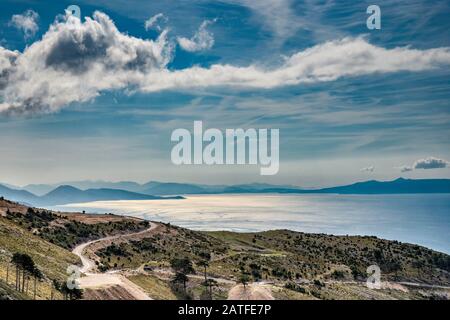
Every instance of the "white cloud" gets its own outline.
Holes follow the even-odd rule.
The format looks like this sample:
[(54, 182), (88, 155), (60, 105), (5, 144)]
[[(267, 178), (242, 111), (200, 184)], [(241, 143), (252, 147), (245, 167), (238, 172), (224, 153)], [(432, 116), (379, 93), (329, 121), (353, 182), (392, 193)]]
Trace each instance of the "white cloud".
[(167, 17), (163, 15), (165, 14), (159, 13), (155, 15), (146, 20), (144, 26), (147, 31), (152, 29), (156, 29), (157, 31), (161, 31), (162, 29), (161, 25), (157, 23), (160, 22), (167, 22)]
[(360, 170), (360, 171), (365, 172), (370, 172), (370, 173), (374, 172), (375, 168), (374, 166), (367, 166), (369, 167), (365, 167), (361, 169)]
[(260, 19), (263, 26), (265, 26), (273, 32), (278, 38), (284, 39), (293, 35), (303, 24), (292, 9), (292, 0), (226, 0), (226, 2), (242, 5), (252, 10)]
[(55, 22), (41, 40), (35, 42), (21, 53), (0, 47), (0, 110), (12, 113), (34, 112), (54, 112), (71, 103), (89, 101), (105, 91), (112, 90), (126, 90), (146, 92), (152, 92), (170, 89), (175, 90), (191, 88), (227, 87), (257, 88), (266, 89), (284, 86), (330, 81), (345, 77), (404, 71), (415, 72), (450, 66), (450, 51), (449, 47), (421, 50), (404, 47), (387, 49), (370, 44), (363, 38), (347, 38), (323, 43), (292, 55), (278, 66), (264, 67), (256, 65), (240, 66), (217, 64), (204, 68), (196, 66), (177, 70), (172, 70), (167, 67), (173, 56), (173, 45), (167, 38), (167, 31), (163, 31), (157, 40), (144, 40), (120, 32), (108, 16), (97, 11), (92, 18), (87, 17), (85, 23), (70, 16), (64, 21)]
[(39, 17), (38, 13), (32, 10), (28, 10), (23, 13), (24, 14), (19, 14), (13, 15), (9, 24), (15, 27), (23, 32), (26, 39), (28, 39), (34, 36), (38, 30), (39, 28), (37, 22)]
[(214, 44), (214, 38), (212, 33), (207, 30), (208, 25), (214, 22), (210, 20), (203, 21), (198, 30), (191, 39), (183, 37), (178, 37), (177, 40), (181, 48), (186, 51), (193, 52), (202, 51), (211, 49)]
[(141, 77), (147, 77), (155, 71), (166, 68), (167, 64), (170, 60), (172, 47), (167, 40), (166, 32), (162, 32), (156, 41), (139, 39), (120, 33), (108, 16), (97, 11), (91, 20), (88, 16), (83, 24), (79, 19), (70, 16), (66, 17), (67, 21), (57, 22), (53, 24), (43, 38), (25, 49), (23, 53), (17, 55), (6, 49), (0, 50), (2, 65), (0, 71), (0, 83), (7, 83), (0, 91), (0, 109), (15, 113), (32, 112), (53, 112), (72, 102), (85, 102), (97, 96), (104, 90), (124, 89), (139, 85)]
[(408, 172), (413, 171), (413, 167), (405, 165), (400, 167), (399, 167), (401, 172)]
[(414, 169), (430, 169), (445, 168), (449, 166), (449, 162), (445, 160), (432, 157), (428, 157), (424, 159), (420, 159), (414, 162), (414, 166), (413, 164)]
[(275, 68), (265, 68), (254, 65), (246, 67), (238, 67), (230, 65), (213, 65), (209, 68), (193, 67), (185, 69), (172, 71), (166, 70), (160, 70), (156, 77), (147, 77), (142, 84), (142, 91), (156, 91), (164, 89), (221, 86), (235, 86), (255, 88), (272, 88), (282, 86), (329, 81), (333, 81), (343, 77), (356, 76), (403, 71), (415, 72), (433, 69), (446, 65), (450, 65), (450, 47), (424, 50), (419, 50), (402, 47), (391, 49), (386, 49), (372, 45), (362, 38), (345, 38), (340, 40), (327, 42), (294, 54), (286, 59), (283, 64)]
[(407, 165), (404, 165), (398, 168), (403, 172), (408, 172), (419, 169), (434, 169), (445, 168), (450, 166), (450, 162), (446, 160), (433, 157), (427, 157), (427, 158), (416, 160), (411, 166)]

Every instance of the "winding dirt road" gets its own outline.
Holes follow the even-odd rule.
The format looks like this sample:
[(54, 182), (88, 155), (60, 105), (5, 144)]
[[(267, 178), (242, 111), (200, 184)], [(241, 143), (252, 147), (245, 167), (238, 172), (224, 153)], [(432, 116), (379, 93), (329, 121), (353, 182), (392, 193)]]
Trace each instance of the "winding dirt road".
[(130, 281), (123, 275), (116, 271), (104, 273), (99, 273), (94, 271), (96, 266), (95, 261), (85, 255), (85, 250), (91, 245), (101, 242), (111, 242), (115, 240), (124, 240), (142, 235), (157, 228), (158, 224), (152, 223), (151, 224), (150, 228), (139, 232), (113, 236), (110, 236), (81, 244), (73, 249), (72, 253), (76, 255), (81, 259), (82, 265), (79, 271), (86, 276), (79, 278), (80, 287), (83, 289), (100, 289), (115, 286), (119, 286), (128, 292), (133, 297), (138, 300), (152, 300), (141, 288)]
[(245, 287), (241, 284), (237, 285), (230, 290), (228, 294), (228, 300), (275, 300), (271, 292), (270, 287), (267, 283), (263, 282), (256, 282), (249, 284)]

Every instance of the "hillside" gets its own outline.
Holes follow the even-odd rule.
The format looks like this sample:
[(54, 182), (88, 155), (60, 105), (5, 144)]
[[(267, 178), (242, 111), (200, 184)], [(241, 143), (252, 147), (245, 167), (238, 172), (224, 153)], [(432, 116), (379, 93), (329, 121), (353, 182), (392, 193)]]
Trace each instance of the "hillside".
[[(0, 299), (32, 299), (32, 285), (27, 281), (27, 292), (18, 292), (14, 289), (15, 269), (11, 261), (12, 257), (16, 253), (29, 255), (43, 275), (43, 279), (37, 282), (37, 299), (50, 299), (51, 295), (55, 299), (62, 299), (62, 295), (53, 286), (54, 280), (64, 284), (68, 277), (67, 270), (68, 266), (80, 263), (80, 259), (69, 251), (74, 245), (91, 239), (143, 229), (148, 225), (145, 221), (113, 215), (89, 215), (81, 213), (64, 213), (32, 208), (0, 198)], [(8, 286), (6, 283), (8, 277)]]
[[(182, 291), (171, 283), (171, 261), (175, 258), (185, 257), (194, 264), (195, 274), (190, 276), (187, 293), (190, 298), (200, 298), (203, 292), (202, 287), (203, 268), (200, 262), (205, 260), (205, 256), (210, 257), (207, 270), (208, 277), (220, 282), (213, 297), (220, 299), (226, 297), (233, 286), (245, 274), (251, 282), (267, 287), (280, 299), (306, 299), (310, 298), (331, 299), (346, 299), (350, 298), (363, 299), (427, 299), (433, 297), (448, 297), (449, 289), (436, 292), (422, 288), (407, 287), (401, 283), (450, 286), (450, 259), (448, 255), (415, 245), (384, 240), (373, 237), (347, 236), (335, 236), (320, 234), (310, 234), (281, 230), (253, 233), (213, 232), (197, 232), (182, 228), (167, 225), (149, 238), (109, 245), (97, 249), (101, 270), (144, 268), (145, 275), (129, 277), (139, 285), (147, 286), (148, 293), (153, 292), (150, 283), (181, 297), (186, 297)], [(381, 267), (385, 290), (369, 290), (365, 285), (367, 267), (374, 264)], [(391, 288), (401, 288), (396, 291)]]
[(98, 252), (104, 266), (109, 270), (116, 261), (120, 267), (137, 267), (148, 260), (156, 264), (165, 264), (172, 256), (185, 255), (194, 261), (200, 259), (203, 252), (212, 254), (211, 267), (218, 276), (237, 278), (243, 268), (257, 278), (268, 280), (287, 279), (312, 279), (325, 277), (337, 268), (345, 270), (345, 278), (364, 278), (367, 265), (378, 264), (388, 279), (399, 281), (416, 281), (432, 284), (450, 285), (450, 256), (420, 246), (385, 240), (374, 237), (352, 236), (336, 236), (320, 234), (309, 234), (284, 230), (279, 230), (256, 233), (210, 232), (198, 232), (167, 225), (166, 229), (148, 239), (107, 247)]
[[(69, 265), (81, 263), (79, 258), (70, 252), (76, 245), (90, 240), (104, 238), (92, 245), (86, 251), (94, 261), (99, 273), (113, 270), (124, 279), (142, 288), (150, 296), (157, 299), (224, 299), (231, 297), (242, 299), (248, 298), (301, 299), (448, 299), (450, 295), (450, 256), (416, 245), (362, 236), (336, 236), (321, 234), (310, 234), (285, 230), (277, 230), (255, 233), (215, 232), (199, 232), (166, 224), (152, 222), (153, 228), (148, 229), (149, 223), (143, 220), (107, 214), (101, 215), (56, 212), (29, 207), (0, 198), (0, 298), (19, 299), (32, 299), (31, 292), (17, 292), (13, 285), (13, 264), (9, 263), (9, 280), (5, 284), (8, 265), (14, 252), (28, 254), (44, 274), (44, 279), (38, 282), (37, 299), (62, 299), (62, 295), (53, 287), (53, 280), (62, 281), (67, 278), (66, 270)], [(111, 285), (85, 289), (85, 299), (112, 299), (127, 298), (126, 292), (119, 287)], [(382, 290), (370, 290), (365, 285), (367, 267), (374, 264), (380, 267), (382, 274)], [(176, 278), (181, 279), (178, 267), (181, 260), (184, 266), (186, 289)], [(247, 288), (239, 284), (244, 277)]]
[[(44, 279), (38, 284), (37, 295), (37, 299), (49, 299), (51, 295), (53, 280), (63, 281), (67, 278), (66, 271), (68, 266), (79, 263), (78, 257), (74, 256), (70, 252), (35, 235), (3, 217), (0, 217), (0, 277), (2, 280), (2, 285), (4, 294), (11, 298), (22, 298), (27, 297), (31, 300), (31, 295), (26, 294), (12, 290), (14, 282), (14, 267), (10, 262), (13, 254), (17, 253), (26, 254), (30, 256), (44, 275)], [(8, 288), (5, 284), (9, 267)], [(59, 296), (55, 293), (55, 298), (62, 298)]]

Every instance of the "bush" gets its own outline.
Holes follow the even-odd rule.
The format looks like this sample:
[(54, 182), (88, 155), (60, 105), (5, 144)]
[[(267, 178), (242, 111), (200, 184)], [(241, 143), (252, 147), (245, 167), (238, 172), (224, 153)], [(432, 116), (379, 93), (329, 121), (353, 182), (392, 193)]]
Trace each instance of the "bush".
[(345, 278), (345, 273), (343, 271), (339, 270), (334, 270), (331, 275), (332, 278), (337, 280), (341, 280)]
[(306, 289), (300, 286), (293, 282), (287, 282), (284, 287), (287, 289), (291, 290), (304, 294), (306, 294)]

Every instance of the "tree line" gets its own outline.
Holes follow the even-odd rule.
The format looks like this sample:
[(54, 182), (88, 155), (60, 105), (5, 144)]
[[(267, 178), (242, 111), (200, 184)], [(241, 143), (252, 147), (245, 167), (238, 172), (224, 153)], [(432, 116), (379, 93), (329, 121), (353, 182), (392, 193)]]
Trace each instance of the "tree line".
[[(14, 287), (16, 291), (24, 293), (28, 296), (30, 291), (29, 284), (31, 279), (33, 279), (33, 299), (36, 299), (37, 293), (38, 282), (45, 280), (45, 277), (33, 260), (28, 254), (18, 252), (13, 254), (10, 262), (15, 268), (15, 278)], [(54, 279), (51, 284), (51, 294), (50, 299), (53, 300), (54, 296), (54, 290), (59, 291), (65, 300), (75, 300), (83, 298), (83, 293), (81, 289), (69, 289), (66, 282), (61, 282)], [(6, 275), (6, 282), (9, 286), (10, 271), (9, 264), (8, 265)]]

